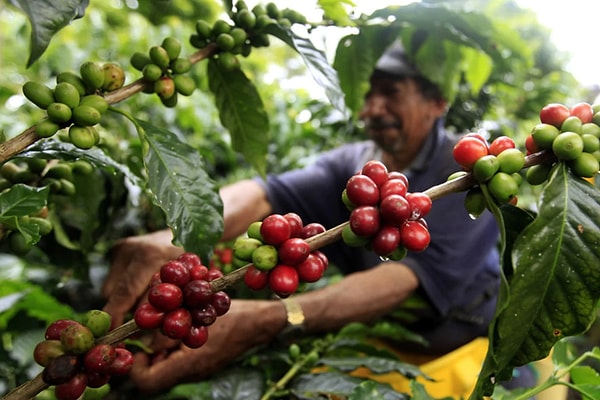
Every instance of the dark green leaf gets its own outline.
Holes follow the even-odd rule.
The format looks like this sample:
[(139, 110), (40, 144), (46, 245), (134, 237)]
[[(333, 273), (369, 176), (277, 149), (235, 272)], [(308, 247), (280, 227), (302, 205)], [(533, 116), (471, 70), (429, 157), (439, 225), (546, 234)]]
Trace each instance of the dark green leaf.
[(319, 394), (327, 394), (350, 395), (356, 386), (357, 386), (364, 380), (359, 378), (344, 374), (329, 372), (316, 374), (305, 374), (297, 376), (292, 382), (291, 389), (293, 394), (304, 400), (307, 396), (315, 396)]
[(280, 26), (276, 24), (271, 24), (264, 30), (277, 37), (299, 53), (316, 82), (324, 88), (326, 96), (334, 107), (343, 114), (347, 114), (347, 110), (345, 105), (344, 94), (340, 87), (339, 79), (335, 70), (328, 61), (325, 53), (314, 46), (310, 39), (301, 37), (297, 35), (289, 29)]
[(417, 400), (453, 400), (452, 397), (439, 398), (435, 398), (430, 395), (427, 392), (424, 386), (420, 383), (415, 380), (410, 382), (410, 388), (413, 395), (413, 399)]
[(264, 390), (264, 380), (262, 375), (258, 370), (237, 369), (226, 370), (211, 380), (212, 384), (212, 400), (257, 400), (261, 398)]
[(13, 4), (20, 8), (29, 18), (31, 25), (31, 48), (27, 66), (31, 66), (44, 52), (48, 46), (53, 36), (61, 29), (66, 26), (74, 19), (82, 16), (88, 1), (76, 0), (64, 0), (60, 1), (50, 0), (11, 0)]
[(600, 194), (599, 189), (572, 175), (562, 163), (554, 172), (540, 197), (538, 217), (522, 233), (514, 244), (512, 261), (516, 272), (509, 281), (509, 293), (493, 328), (491, 344), (474, 396), (489, 393), (493, 390), (493, 378), (497, 381), (509, 377), (513, 367), (546, 357), (554, 343), (564, 337), (581, 334), (587, 330), (596, 315), (596, 307), (600, 294), (600, 223), (596, 216), (600, 205)]
[(408, 396), (393, 390), (387, 385), (382, 384), (371, 380), (362, 382), (357, 388), (356, 387), (348, 398), (348, 400), (379, 400), (383, 399), (396, 400), (401, 400), (408, 399)]
[(47, 203), (49, 188), (45, 187), (40, 188), (28, 186), (23, 184), (17, 184), (10, 187), (7, 191), (0, 193), (0, 217), (17, 217), (31, 214), (40, 211)]
[(172, 132), (159, 128), (146, 121), (136, 121), (145, 130), (142, 139), (147, 143), (144, 161), (148, 177), (148, 186), (154, 195), (154, 201), (166, 214), (167, 223), (174, 232), (174, 242), (182, 246), (187, 251), (195, 253), (207, 260), (214, 246), (221, 237), (223, 228), (222, 207), (222, 202), (215, 183), (205, 172), (203, 162), (198, 152), (194, 148), (183, 142)]
[(266, 172), (266, 157), (269, 140), (269, 121), (260, 96), (255, 86), (240, 69), (227, 70), (220, 67), (216, 61), (211, 59), (208, 64), (208, 74), (210, 90), (213, 92), (220, 117), (221, 123), (230, 131), (233, 149), (240, 152), (260, 174), (264, 176)]
[(346, 357), (340, 358), (328, 357), (324, 357), (319, 360), (320, 363), (340, 370), (344, 372), (349, 372), (360, 367), (365, 367), (372, 371), (375, 374), (383, 374), (391, 372), (397, 372), (409, 378), (413, 378), (419, 376), (427, 377), (420, 370), (419, 368), (412, 364), (386, 358), (372, 357)]

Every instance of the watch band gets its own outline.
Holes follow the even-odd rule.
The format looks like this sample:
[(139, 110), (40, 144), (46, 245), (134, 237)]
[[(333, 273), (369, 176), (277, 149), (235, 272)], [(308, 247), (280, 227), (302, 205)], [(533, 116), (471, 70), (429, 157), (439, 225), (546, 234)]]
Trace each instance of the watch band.
[(304, 323), (305, 319), (303, 311), (299, 303), (293, 297), (289, 297), (281, 300), (286, 310), (287, 316), (287, 324), (278, 335), (278, 339), (285, 342), (300, 336), (305, 332), (305, 325)]

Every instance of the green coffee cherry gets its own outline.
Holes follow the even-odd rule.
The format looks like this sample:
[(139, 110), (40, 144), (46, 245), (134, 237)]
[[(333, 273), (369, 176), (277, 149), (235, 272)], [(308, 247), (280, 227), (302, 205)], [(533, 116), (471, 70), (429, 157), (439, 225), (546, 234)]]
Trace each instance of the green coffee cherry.
[(53, 178), (58, 179), (64, 179), (71, 180), (73, 179), (72, 170), (71, 166), (64, 162), (58, 162), (49, 167), (45, 174), (45, 177)]
[(79, 106), (88, 106), (92, 107), (97, 110), (100, 114), (104, 114), (108, 109), (109, 104), (103, 96), (95, 94), (93, 94), (82, 97)]
[(589, 134), (594, 136), (598, 138), (600, 138), (600, 126), (599, 126), (595, 123), (586, 123), (582, 125), (581, 132), (582, 135)]
[(169, 56), (166, 50), (162, 46), (154, 45), (149, 50), (149, 56), (153, 64), (157, 65), (162, 71), (166, 70), (169, 66), (170, 60)]
[(83, 175), (87, 175), (91, 174), (94, 170), (94, 166), (89, 162), (85, 160), (81, 159), (78, 159), (71, 164), (72, 170), (72, 172), (78, 174)]
[(48, 119), (58, 124), (62, 124), (67, 122), (71, 120), (72, 114), (73, 113), (70, 107), (63, 103), (55, 102), (47, 107), (46, 112), (47, 110)]
[(583, 149), (583, 140), (579, 134), (572, 132), (567, 131), (560, 133), (552, 143), (552, 150), (555, 155), (561, 160), (574, 160), (582, 153)]
[(109, 330), (111, 326), (112, 320), (111, 316), (106, 312), (102, 310), (91, 310), (86, 312), (84, 316), (82, 321), (83, 325), (87, 327), (91, 330), (94, 337), (100, 337), (106, 334)]
[(486, 209), (485, 197), (480, 187), (473, 187), (467, 191), (464, 201), (464, 205), (469, 215), (473, 218), (478, 218)]
[(210, 39), (206, 39), (202, 38), (199, 34), (191, 34), (189, 38), (189, 43), (195, 48), (201, 49), (205, 48), (208, 44)]
[(542, 150), (545, 149), (551, 149), (553, 141), (561, 133), (555, 126), (548, 124), (541, 123), (534, 126), (531, 132), (534, 142), (537, 148)]
[(254, 250), (263, 245), (263, 242), (255, 238), (245, 237), (241, 237), (236, 239), (233, 245), (233, 256), (239, 259), (244, 261), (246, 263), (251, 261)]
[(60, 332), (60, 341), (66, 353), (77, 354), (83, 354), (93, 347), (94, 343), (94, 337), (92, 331), (87, 327), (82, 324), (77, 323), (77, 324), (68, 325)]
[(346, 225), (342, 231), (342, 239), (345, 244), (350, 247), (359, 247), (366, 246), (369, 242), (369, 238), (359, 236), (354, 233), (350, 227), (350, 225)]
[(598, 161), (594, 155), (590, 153), (582, 152), (578, 157), (573, 160), (569, 161), (569, 165), (573, 173), (578, 176), (584, 178), (591, 178), (595, 176), (599, 171), (600, 165)]
[(80, 76), (70, 71), (65, 71), (67, 72), (62, 72), (58, 75), (56, 80), (58, 84), (63, 82), (67, 82), (71, 84), (76, 87), (80, 96), (85, 95), (86, 91), (86, 87), (84, 82)]
[(64, 179), (59, 179), (60, 187), (58, 191), (58, 193), (69, 196), (74, 195), (76, 192), (76, 188), (74, 184), (70, 180)]
[(35, 157), (31, 157), (24, 160), (29, 170), (37, 174), (41, 173), (45, 168), (46, 167), (48, 162), (46, 159), (42, 158)]
[(125, 73), (123, 69), (118, 65), (114, 63), (105, 63), (102, 67), (104, 74), (104, 81), (102, 87), (103, 90), (108, 91), (112, 91), (120, 88), (124, 85), (125, 79)]
[(243, 9), (238, 12), (235, 17), (238, 26), (243, 29), (251, 29), (255, 26), (257, 18), (253, 12), (247, 9)]
[(167, 98), (160, 98), (161, 102), (164, 106), (168, 108), (175, 108), (178, 102), (178, 94), (176, 91), (171, 97)]
[(215, 41), (217, 45), (221, 50), (222, 51), (231, 51), (235, 46), (235, 39), (228, 33), (222, 33), (217, 36)]
[(196, 23), (196, 31), (200, 39), (207, 39), (211, 37), (212, 29), (211, 25), (205, 20), (198, 20)]
[(35, 217), (30, 217), (30, 222), (35, 224), (38, 226), (40, 235), (46, 235), (50, 233), (52, 231), (53, 227), (52, 222), (45, 218)]
[(9, 246), (10, 250), (16, 254), (21, 256), (26, 255), (30, 251), (33, 246), (32, 242), (28, 242), (24, 235), (18, 231), (13, 231), (9, 236)]
[(234, 54), (230, 53), (220, 53), (217, 59), (217, 64), (224, 69), (228, 71), (234, 70), (239, 68), (240, 66), (239, 60), (237, 58)]
[(270, 40), (268, 35), (266, 34), (260, 34), (253, 36), (250, 38), (250, 42), (252, 46), (257, 47), (268, 47), (270, 44)]
[(84, 83), (88, 89), (88, 92), (94, 92), (102, 87), (104, 80), (104, 72), (101, 65), (91, 61), (83, 63), (80, 67), (80, 74)]
[(270, 245), (261, 245), (253, 251), (252, 256), (252, 261), (256, 268), (265, 271), (273, 269), (277, 264), (278, 260), (278, 256), (277, 247)]
[(141, 71), (143, 70), (145, 66), (151, 63), (150, 57), (148, 55), (141, 52), (134, 52), (130, 58), (130, 62), (131, 64), (136, 70)]
[(46, 109), (49, 105), (55, 102), (53, 90), (41, 83), (32, 81), (28, 81), (22, 86), (23, 93), (27, 99), (37, 106), (42, 109)]
[(6, 161), (0, 168), (0, 175), (4, 178), (13, 183), (15, 175), (19, 172), (22, 171), (22, 167), (21, 167), (14, 162), (10, 161)]
[(499, 170), (506, 173), (511, 174), (518, 172), (524, 167), (525, 161), (525, 156), (519, 149), (513, 148), (511, 149), (506, 149), (498, 154), (497, 158), (499, 163)]
[(512, 199), (518, 194), (518, 184), (511, 175), (504, 172), (498, 172), (491, 178), (487, 184), (489, 190), (493, 197), (501, 203), (508, 203)]
[(76, 125), (83, 126), (91, 126), (97, 124), (101, 119), (101, 114), (98, 109), (91, 106), (85, 105), (81, 105), (73, 109), (72, 116), (73, 121)]
[(69, 129), (68, 135), (70, 140), (72, 144), (79, 148), (84, 149), (89, 149), (97, 144), (96, 136), (93, 132), (94, 128), (90, 126), (84, 126), (72, 125)]
[(55, 122), (48, 119), (44, 119), (40, 121), (36, 124), (35, 131), (37, 135), (43, 138), (47, 138), (52, 136), (60, 129), (59, 125)]
[(560, 129), (563, 132), (567, 131), (574, 132), (580, 134), (581, 134), (582, 128), (582, 122), (580, 118), (575, 116), (568, 116), (563, 122)]
[(176, 75), (173, 79), (176, 91), (181, 94), (185, 96), (190, 96), (194, 91), (196, 87), (194, 80), (190, 76), (184, 75)]
[(267, 13), (271, 18), (278, 19), (281, 17), (281, 12), (278, 7), (274, 2), (268, 2), (266, 6), (266, 11)]
[(254, 29), (259, 30), (263, 29), (268, 25), (276, 23), (276, 21), (268, 15), (266, 14), (262, 14), (257, 16), (257, 19), (255, 24)]
[(71, 109), (76, 107), (79, 103), (80, 99), (80, 95), (78, 90), (75, 86), (70, 83), (66, 82), (62, 82), (57, 84), (54, 90), (54, 97), (56, 102), (62, 103), (66, 105)]
[(171, 67), (173, 74), (183, 74), (189, 72), (192, 66), (192, 64), (190, 60), (186, 58), (177, 58), (171, 62)]
[(247, 229), (247, 233), (248, 237), (257, 239), (261, 241), (262, 243), (263, 239), (263, 238), (260, 232), (260, 230), (262, 223), (261, 221), (256, 221), (252, 223), (251, 223)]
[(492, 178), (494, 174), (498, 171), (500, 167), (500, 163), (498, 157), (490, 154), (482, 157), (477, 160), (473, 166), (472, 172), (475, 179), (479, 182), (485, 182)]
[(173, 79), (165, 76), (155, 82), (154, 86), (154, 90), (161, 99), (167, 99), (171, 97), (175, 94), (175, 85)]
[(235, 27), (230, 31), (230, 35), (233, 37), (235, 45), (235, 46), (239, 46), (243, 44), (247, 39), (247, 34), (245, 30), (237, 27)]
[(149, 63), (151, 64), (147, 64), (143, 69), (142, 72), (144, 79), (150, 82), (154, 82), (160, 79), (163, 74), (163, 70), (157, 65), (153, 63)]
[(225, 21), (221, 19), (215, 21), (211, 29), (211, 33), (210, 36), (216, 38), (219, 34), (223, 33), (227, 33), (231, 30), (231, 26)]
[(181, 42), (177, 39), (173, 37), (167, 37), (162, 41), (161, 45), (166, 51), (170, 60), (174, 60), (178, 58), (180, 54), (182, 46), (181, 47)]
[(256, 4), (252, 9), (252, 11), (257, 18), (262, 15), (266, 15), (267, 12), (265, 8), (262, 4)]

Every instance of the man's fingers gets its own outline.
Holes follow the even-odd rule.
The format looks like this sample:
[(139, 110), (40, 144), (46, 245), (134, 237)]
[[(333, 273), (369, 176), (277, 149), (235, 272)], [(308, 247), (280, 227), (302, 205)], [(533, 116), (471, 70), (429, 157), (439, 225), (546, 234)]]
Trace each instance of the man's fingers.
[(130, 377), (137, 387), (144, 392), (152, 393), (169, 388), (183, 382), (186, 372), (189, 372), (188, 368), (183, 367), (189, 364), (185, 353), (181, 351), (175, 351), (165, 358), (154, 364), (148, 355), (142, 353), (136, 354)]

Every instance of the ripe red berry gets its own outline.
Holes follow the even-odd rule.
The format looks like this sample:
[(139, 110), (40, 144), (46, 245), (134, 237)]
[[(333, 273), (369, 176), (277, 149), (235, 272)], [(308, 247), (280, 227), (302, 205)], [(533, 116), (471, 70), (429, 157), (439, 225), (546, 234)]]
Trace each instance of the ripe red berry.
[(380, 215), (378, 207), (368, 206), (362, 206), (354, 209), (351, 213), (349, 219), (350, 228), (357, 235), (367, 237), (373, 235), (379, 230), (380, 224)]
[(96, 372), (86, 371), (87, 379), (87, 386), (91, 388), (99, 388), (103, 386), (108, 383), (111, 377), (112, 376), (108, 373), (100, 373)]
[(308, 256), (310, 252), (310, 246), (304, 239), (300, 238), (290, 238), (281, 244), (278, 249), (278, 258), (281, 263), (293, 266), (297, 265), (304, 261)]
[(426, 216), (430, 212), (432, 205), (432, 201), (430, 197), (426, 194), (422, 192), (413, 192), (407, 194), (406, 198), (411, 208), (411, 214), (410, 219), (415, 220)]
[(64, 383), (56, 385), (54, 392), (55, 396), (57, 400), (76, 400), (80, 398), (85, 390), (87, 386), (87, 375), (84, 373), (78, 373), (68, 381)]
[(189, 331), (187, 335), (182, 338), (183, 344), (190, 348), (195, 349), (200, 347), (206, 343), (208, 339), (208, 328), (205, 326), (192, 326)]
[(244, 282), (247, 287), (253, 290), (260, 290), (266, 287), (268, 279), (268, 271), (264, 271), (257, 268), (254, 265), (250, 265), (247, 269), (244, 275)]
[(107, 373), (109, 370), (117, 355), (115, 348), (109, 344), (97, 344), (85, 353), (84, 357), (83, 364), (87, 371), (103, 373)]
[(409, 182), (407, 177), (404, 173), (397, 171), (389, 171), (388, 174), (388, 180), (392, 180), (399, 179), (404, 183), (407, 189), (408, 189), (409, 186)]
[(367, 176), (379, 187), (388, 180), (388, 171), (386, 166), (381, 161), (375, 160), (370, 160), (365, 163), (361, 171), (362, 174)]
[(190, 312), (184, 308), (178, 308), (171, 311), (166, 314), (163, 322), (161, 330), (165, 336), (174, 339), (181, 339), (187, 335), (192, 325), (192, 318)]
[(201, 258), (197, 255), (193, 253), (189, 252), (185, 252), (183, 253), (177, 257), (177, 260), (183, 263), (189, 268), (191, 268), (194, 266), (198, 265), (202, 265), (202, 263)]
[(127, 349), (123, 347), (116, 347), (115, 350), (117, 355), (116, 358), (111, 365), (109, 373), (111, 375), (125, 375), (129, 374), (133, 365), (134, 359), (132, 352)]
[(176, 285), (169, 283), (160, 283), (150, 288), (148, 295), (148, 300), (150, 304), (163, 311), (169, 311), (178, 308), (182, 304), (183, 298), (182, 289)]
[(326, 229), (323, 225), (319, 223), (314, 222), (305, 225), (302, 230), (301, 238), (305, 239), (309, 238), (326, 231)]
[(549, 103), (543, 107), (540, 111), (540, 121), (543, 123), (553, 125), (558, 128), (560, 128), (565, 119), (570, 116), (570, 111), (568, 107), (563, 104), (557, 103)]
[(458, 140), (453, 149), (453, 156), (455, 160), (463, 169), (468, 171), (471, 170), (475, 162), (480, 158), (488, 154), (488, 146), (483, 143), (480, 139), (470, 136), (465, 136)]
[(304, 225), (301, 217), (297, 214), (293, 212), (290, 212), (283, 215), (288, 221), (290, 225), (290, 237), (301, 237), (303, 225)]
[(381, 218), (385, 223), (399, 227), (411, 216), (411, 206), (409, 202), (405, 197), (398, 194), (391, 194), (381, 199), (380, 208)]
[(356, 206), (362, 206), (364, 205), (373, 206), (377, 204), (379, 200), (379, 189), (376, 183), (369, 177), (365, 175), (358, 174), (349, 178), (346, 184), (346, 190), (349, 201)]
[(328, 266), (329, 265), (329, 261), (326, 255), (322, 251), (318, 250), (314, 250), (310, 253), (318, 256), (323, 262), (325, 270)]
[(300, 281), (305, 282), (315, 282), (319, 280), (323, 275), (326, 266), (320, 256), (311, 252), (306, 259), (296, 267), (298, 275)]
[(515, 141), (511, 138), (507, 136), (499, 136), (493, 140), (490, 144), (489, 149), (489, 154), (496, 156), (506, 149), (516, 148)]
[(220, 269), (216, 268), (210, 268), (208, 271), (207, 275), (207, 279), (209, 282), (223, 277), (224, 275), (222, 271)]
[(570, 116), (575, 116), (579, 118), (583, 124), (592, 122), (593, 117), (594, 113), (592, 106), (588, 103), (584, 102), (580, 102), (572, 106), (570, 110)]
[(210, 303), (213, 295), (213, 290), (211, 285), (208, 281), (204, 280), (196, 280), (188, 282), (183, 289), (183, 301), (186, 307), (194, 308), (201, 307), (205, 305)]
[(189, 310), (192, 318), (192, 326), (208, 326), (212, 324), (216, 321), (217, 315), (215, 308), (212, 304), (206, 304), (205, 306), (198, 308), (193, 308)]
[(396, 194), (403, 197), (406, 195), (408, 186), (403, 179), (398, 178), (390, 179), (381, 186), (380, 191), (380, 199), (383, 199), (387, 197), (392, 194)]
[(68, 326), (78, 324), (78, 322), (74, 320), (68, 319), (60, 319), (53, 322), (46, 328), (45, 335), (45, 339), (50, 340), (59, 340), (61, 332)]
[(189, 269), (190, 276), (189, 280), (191, 281), (196, 280), (208, 280), (208, 271), (209, 271), (208, 267), (207, 267), (203, 265), (194, 265)]
[(291, 237), (291, 228), (290, 224), (286, 218), (279, 214), (271, 214), (264, 219), (260, 227), (260, 233), (263, 238), (263, 243), (276, 246), (282, 243)]
[(279, 264), (269, 272), (269, 281), (268, 281), (270, 289), (279, 296), (284, 298), (289, 296), (297, 290), (299, 283), (299, 277), (297, 271), (294, 267), (288, 266), (283, 264)]
[(182, 288), (190, 279), (190, 274), (189, 269), (183, 262), (175, 260), (171, 260), (161, 266), (160, 271), (160, 278), (162, 282), (174, 284)]
[(163, 283), (162, 282), (160, 275), (160, 270), (154, 273), (151, 278), (148, 287), (150, 288), (154, 286), (159, 283)]
[(134, 320), (136, 324), (139, 328), (144, 329), (153, 329), (157, 328), (161, 326), (166, 312), (155, 307), (151, 304), (146, 302), (138, 306), (134, 314)]
[(231, 304), (231, 300), (229, 296), (226, 292), (222, 291), (218, 291), (213, 294), (211, 301), (212, 306), (213, 305), (218, 316), (224, 315), (229, 309)]
[(417, 221), (408, 221), (400, 228), (401, 240), (401, 244), (410, 251), (420, 252), (426, 249), (430, 242), (430, 237), (428, 229), (422, 224)]
[(400, 229), (394, 226), (388, 226), (383, 226), (375, 235), (371, 240), (371, 245), (374, 252), (380, 256), (387, 256), (391, 254), (399, 245), (401, 240)]

